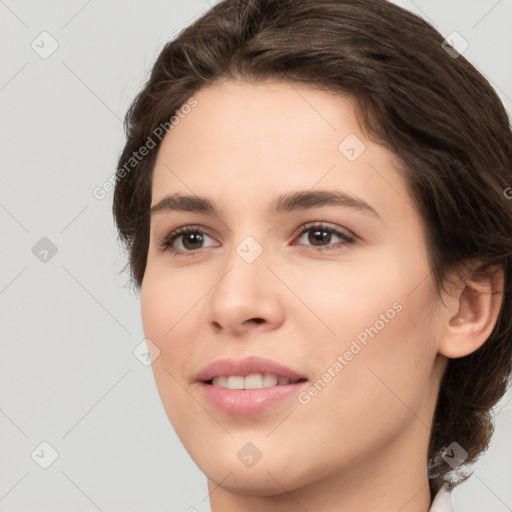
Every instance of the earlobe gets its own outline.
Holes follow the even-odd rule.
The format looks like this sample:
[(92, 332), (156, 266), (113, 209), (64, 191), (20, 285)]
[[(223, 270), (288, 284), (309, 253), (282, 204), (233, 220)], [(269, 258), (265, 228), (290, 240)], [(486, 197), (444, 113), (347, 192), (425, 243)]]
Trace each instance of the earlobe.
[(490, 336), (497, 321), (502, 304), (503, 296), (504, 273), (502, 267), (490, 267), (485, 269), (480, 269), (476, 272), (466, 274), (464, 280), (460, 281), (456, 293), (449, 298), (441, 337), (439, 341), (439, 353), (449, 358), (457, 358), (466, 356), (480, 348)]

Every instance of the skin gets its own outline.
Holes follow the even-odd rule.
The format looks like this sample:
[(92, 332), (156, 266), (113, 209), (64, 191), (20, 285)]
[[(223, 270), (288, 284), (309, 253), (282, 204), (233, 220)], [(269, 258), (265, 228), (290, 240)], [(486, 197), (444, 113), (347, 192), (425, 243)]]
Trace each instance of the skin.
[[(456, 281), (441, 295), (436, 293), (427, 258), (424, 226), (391, 153), (365, 136), (357, 120), (351, 99), (302, 85), (279, 82), (254, 83), (221, 81), (194, 94), (198, 104), (162, 141), (153, 173), (152, 206), (172, 192), (208, 197), (221, 210), (218, 215), (192, 212), (163, 212), (152, 216), (147, 266), (141, 289), (141, 308), (144, 333), (161, 351), (152, 366), (160, 397), (171, 422), (187, 451), (207, 478), (212, 512), (259, 511), (378, 511), (427, 512), (432, 500), (428, 486), (427, 449), (440, 381), (450, 357), (461, 357), (477, 349), (489, 336), (501, 305), (500, 298), (487, 293), (499, 285), (499, 279), (477, 283)], [(397, 302), (402, 308), (308, 404), (301, 404), (295, 396), (258, 415), (241, 417), (220, 412), (204, 399), (193, 376), (207, 364), (221, 358), (254, 355), (272, 359), (306, 375), (312, 384), (321, 377), (366, 327), (372, 326)], [(379, 215), (346, 206), (325, 206), (272, 216), (267, 213), (270, 202), (282, 194), (302, 190), (340, 190), (366, 201)], [(204, 234), (203, 244), (184, 246), (186, 235), (175, 240), (174, 247), (193, 255), (175, 255), (158, 244), (168, 233), (185, 225), (200, 225)], [(356, 243), (346, 244), (334, 234), (322, 244), (332, 251), (316, 252), (311, 230), (302, 234), (301, 225), (314, 221), (356, 236)], [(348, 134), (355, 134), (367, 147), (354, 162), (337, 149)], [(246, 236), (253, 236), (264, 252), (250, 264), (235, 251)], [(255, 465), (246, 468), (236, 454), (249, 441), (263, 454)]]

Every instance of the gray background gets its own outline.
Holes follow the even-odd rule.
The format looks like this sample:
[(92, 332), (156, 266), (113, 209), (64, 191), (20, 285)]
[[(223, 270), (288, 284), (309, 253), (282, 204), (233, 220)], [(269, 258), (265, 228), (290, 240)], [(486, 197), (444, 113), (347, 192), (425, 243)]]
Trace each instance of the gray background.
[[(86, 0), (44, 2), (0, 0), (0, 148), (1, 168), (0, 211), (1, 227), (0, 304), (2, 312), (2, 338), (0, 348), (0, 511), (74, 512), (185, 511), (190, 507), (209, 512), (206, 480), (184, 450), (168, 421), (159, 399), (150, 367), (144, 366), (132, 353), (143, 339), (138, 298), (126, 285), (128, 276), (120, 272), (126, 260), (116, 241), (111, 212), (111, 192), (102, 201), (94, 198), (92, 192), (112, 175), (124, 140), (121, 122), (128, 105), (141, 86), (163, 44), (210, 6), (205, 0), (133, 2)], [(464, 55), (477, 65), (496, 89), (508, 109), (512, 113), (512, 0), (457, 1), (405, 0), (397, 3), (428, 19), (446, 36), (456, 30), (470, 44)], [(512, 395), (510, 391), (496, 408), (496, 430), (493, 441), (470, 480), (453, 491), (455, 512), (503, 512), (512, 510), (512, 439)], [(40, 467), (53, 461), (45, 440), (59, 455), (47, 469)], [(46, 55), (58, 43), (55, 53)]]

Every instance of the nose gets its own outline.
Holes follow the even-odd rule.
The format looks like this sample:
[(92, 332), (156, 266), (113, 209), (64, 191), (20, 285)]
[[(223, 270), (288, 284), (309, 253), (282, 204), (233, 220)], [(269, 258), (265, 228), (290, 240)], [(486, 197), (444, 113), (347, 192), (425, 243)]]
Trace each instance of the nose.
[(272, 271), (268, 268), (270, 262), (265, 250), (253, 261), (244, 258), (233, 248), (232, 252), (226, 257), (221, 278), (214, 287), (210, 295), (210, 325), (214, 331), (239, 336), (256, 329), (260, 331), (270, 331), (277, 328), (282, 324), (284, 317), (283, 301), (282, 300), (283, 286)]

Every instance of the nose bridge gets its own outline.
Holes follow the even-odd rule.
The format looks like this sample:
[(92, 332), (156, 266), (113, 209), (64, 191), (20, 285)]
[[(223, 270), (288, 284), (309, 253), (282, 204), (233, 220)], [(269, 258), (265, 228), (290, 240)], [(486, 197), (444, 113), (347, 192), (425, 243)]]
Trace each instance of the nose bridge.
[[(245, 295), (253, 295), (257, 294), (259, 285), (263, 284), (266, 279), (265, 274), (269, 272), (266, 267), (268, 250), (264, 249), (263, 240), (261, 244), (253, 235), (238, 236), (238, 243), (236, 232), (234, 235), (234, 242), (230, 248), (228, 255), (226, 256), (225, 267), (226, 274), (223, 280), (227, 288), (233, 288)], [(262, 239), (262, 234), (257, 237)]]
[(230, 244), (228, 245), (229, 249), (225, 257), (226, 270), (233, 267), (237, 268), (245, 274), (244, 269), (250, 277), (253, 273), (261, 273), (264, 268), (263, 262), (267, 259), (268, 247), (267, 238), (263, 223), (258, 221), (261, 217), (261, 213), (257, 211), (252, 211), (240, 205), (231, 228)]
[(246, 320), (255, 319), (264, 319), (268, 324), (277, 325), (282, 312), (275, 288), (268, 280), (274, 278), (267, 267), (269, 250), (255, 237), (263, 237), (263, 234), (254, 235), (240, 234), (243, 230), (238, 230), (233, 233), (233, 243), (225, 256), (222, 268), (222, 277), (213, 290), (210, 300), (211, 314), (211, 320), (217, 325), (234, 332), (240, 329)]

